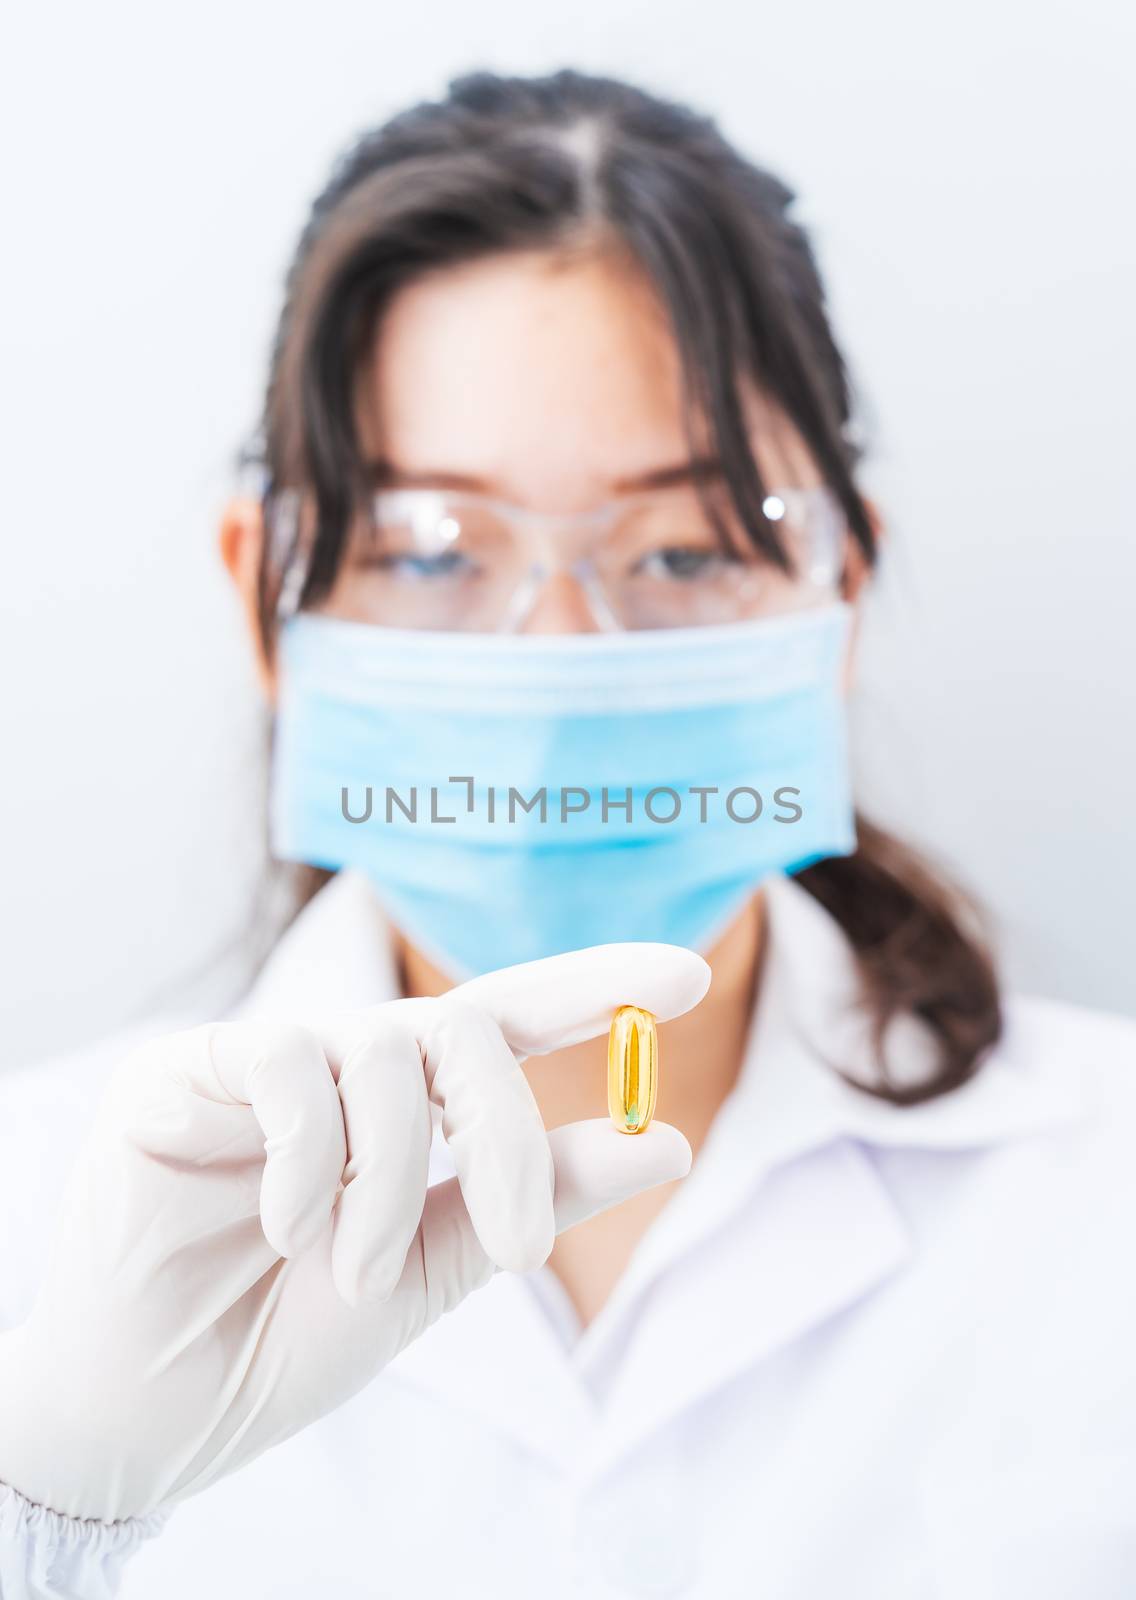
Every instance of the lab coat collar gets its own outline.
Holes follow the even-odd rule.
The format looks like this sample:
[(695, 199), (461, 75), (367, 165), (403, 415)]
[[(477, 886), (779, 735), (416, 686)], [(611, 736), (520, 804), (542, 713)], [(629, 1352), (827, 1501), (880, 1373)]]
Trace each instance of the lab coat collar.
[(896, 1019), (883, 1036), (881, 1067), (854, 953), (838, 924), (802, 886), (788, 877), (774, 877), (765, 886), (767, 921), (765, 956), (754, 1023), (732, 1106), (732, 1121), (760, 1125), (761, 1164), (766, 1167), (787, 1153), (842, 1135), (871, 1145), (931, 1149), (978, 1148), (1033, 1133), (1068, 1119), (1081, 1102), (1068, 1076), (1047, 1069), (1032, 1038), (1020, 1038), (1012, 1019), (1001, 1042), (969, 1082), (951, 1093), (903, 1108), (869, 1091), (888, 1078), (902, 1087), (925, 1079), (935, 1060), (935, 1040), (924, 1022), (909, 1014)]
[[(766, 934), (759, 997), (739, 1079), (716, 1118), (691, 1174), (647, 1232), (600, 1315), (567, 1349), (526, 1280), (502, 1274), (403, 1353), (391, 1373), (511, 1436), (533, 1454), (601, 1469), (674, 1416), (880, 1287), (912, 1257), (915, 1243), (873, 1156), (884, 1148), (973, 1151), (1043, 1131), (1075, 1114), (1079, 1101), (1068, 1075), (1047, 1070), (1036, 1039), (1011, 1030), (969, 1085), (922, 1105), (900, 1108), (844, 1081), (872, 1082), (878, 1071), (851, 950), (837, 924), (800, 885), (781, 877), (766, 885)], [(390, 938), (370, 886), (356, 874), (342, 873), (308, 905), (278, 946), (243, 1011), (305, 1020), (395, 997), (399, 989)], [(884, 1038), (889, 1071), (901, 1082), (925, 1070), (930, 1039), (911, 1019)], [(649, 1297), (651, 1316), (638, 1315)]]

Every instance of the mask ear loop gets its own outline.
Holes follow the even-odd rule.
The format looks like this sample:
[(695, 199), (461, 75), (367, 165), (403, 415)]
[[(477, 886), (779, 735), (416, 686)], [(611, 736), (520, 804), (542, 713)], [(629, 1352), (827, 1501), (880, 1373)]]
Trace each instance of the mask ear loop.
[(281, 624), (295, 615), (298, 610), (307, 574), (307, 563), (302, 557), (299, 547), (300, 493), (294, 489), (287, 489), (274, 493), (270, 483), (262, 500), (268, 543), (268, 559), (271, 567), (279, 571), (281, 575), (275, 610), (277, 623)]
[(266, 541), (265, 556), (263, 566), (266, 576), (276, 572), (280, 573), (280, 583), (273, 612), (276, 623), (281, 624), (296, 612), (306, 576), (306, 564), (299, 559), (298, 545), (300, 497), (296, 490), (277, 490), (265, 456), (262, 437), (256, 440), (243, 450), (237, 464), (236, 491), (241, 497), (258, 500)]

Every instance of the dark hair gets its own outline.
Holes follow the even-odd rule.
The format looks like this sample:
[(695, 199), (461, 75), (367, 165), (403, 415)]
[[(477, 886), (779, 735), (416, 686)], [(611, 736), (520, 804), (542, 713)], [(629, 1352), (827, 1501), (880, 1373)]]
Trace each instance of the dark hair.
[[(784, 566), (788, 558), (761, 507), (766, 493), (750, 444), (738, 379), (751, 379), (795, 425), (843, 509), (851, 534), (869, 564), (876, 556), (873, 524), (853, 477), (860, 456), (849, 375), (829, 324), (825, 295), (810, 240), (790, 211), (796, 195), (780, 179), (742, 157), (706, 116), (617, 80), (566, 70), (542, 77), (506, 77), (479, 71), (453, 79), (443, 100), (416, 105), (359, 138), (340, 160), (312, 209), (290, 269), (273, 353), (258, 452), (267, 471), (266, 525), (279, 530), (283, 491), (303, 487), (314, 507), (299, 603), (320, 599), (331, 585), (366, 484), (356, 438), (353, 385), (383, 309), (397, 290), (425, 270), (516, 249), (602, 247), (624, 249), (647, 272), (669, 316), (682, 364), (685, 426), (693, 451), (698, 427), (708, 425), (735, 510), (755, 545)], [(878, 1046), (891, 1019), (911, 1012), (928, 1024), (938, 1049), (934, 1072), (918, 1085), (883, 1082), (873, 1091), (901, 1104), (942, 1094), (971, 1078), (1001, 1029), (998, 987), (990, 956), (966, 925), (966, 904), (909, 851), (861, 818), (855, 854), (810, 865), (797, 879), (841, 925), (858, 960)], [(259, 583), (264, 647), (271, 653), (280, 588), (301, 533), (293, 517), (286, 548), (268, 538)]]

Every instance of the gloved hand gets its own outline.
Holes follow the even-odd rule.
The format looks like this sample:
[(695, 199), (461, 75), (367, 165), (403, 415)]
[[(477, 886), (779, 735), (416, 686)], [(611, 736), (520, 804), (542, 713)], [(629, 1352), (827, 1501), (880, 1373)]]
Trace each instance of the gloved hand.
[[(29, 1321), (0, 1338), (0, 1481), (63, 1515), (112, 1521), (142, 1514), (200, 1490), (344, 1402), (436, 1319), (502, 1268), (524, 1271), (546, 1260), (558, 1231), (647, 1187), (684, 1175), (690, 1150), (678, 1130), (657, 1122), (640, 1136), (623, 1136), (604, 1118), (546, 1131), (518, 1061), (606, 1032), (615, 1007), (632, 1001), (667, 1019), (697, 1004), (709, 984), (709, 968), (696, 954), (668, 945), (630, 944), (592, 948), (487, 974), (435, 999), (400, 1000), (339, 1018), (315, 1032), (252, 1021), (203, 1026), (150, 1043), (130, 1056), (114, 1074), (69, 1182), (44, 1286)], [(432, 1102), (438, 1106), (458, 1177), (426, 1190)]]

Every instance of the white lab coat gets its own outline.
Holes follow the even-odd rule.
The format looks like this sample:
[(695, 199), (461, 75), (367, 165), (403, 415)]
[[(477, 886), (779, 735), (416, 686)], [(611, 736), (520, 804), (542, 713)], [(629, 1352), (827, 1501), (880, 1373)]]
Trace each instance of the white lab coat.
[[(970, 1086), (928, 1105), (901, 1110), (847, 1088), (827, 1063), (868, 1075), (867, 1041), (848, 1013), (856, 979), (839, 929), (801, 887), (784, 880), (769, 888), (769, 956), (743, 1071), (689, 1177), (645, 1236), (607, 1305), (583, 1334), (547, 1268), (526, 1278), (502, 1274), (429, 1331), (353, 1402), (180, 1508), (126, 1565), (124, 1597), (371, 1600), (416, 1597), (764, 1597), (779, 1600), (1130, 1600), (1136, 1590), (1136, 1025), (1046, 1001), (1012, 1001), (1006, 1039)], [(114, 1048), (0, 1077), (0, 1192), (6, 1220), (0, 1309), (14, 1321), (32, 1293), (60, 1168), (81, 1134)], [(323, 890), (285, 937), (242, 1011), (298, 1020), (391, 997), (395, 982), (385, 928), (367, 886), (347, 873)], [(921, 1034), (898, 1028), (888, 1045), (896, 1071), (917, 1071)]]

